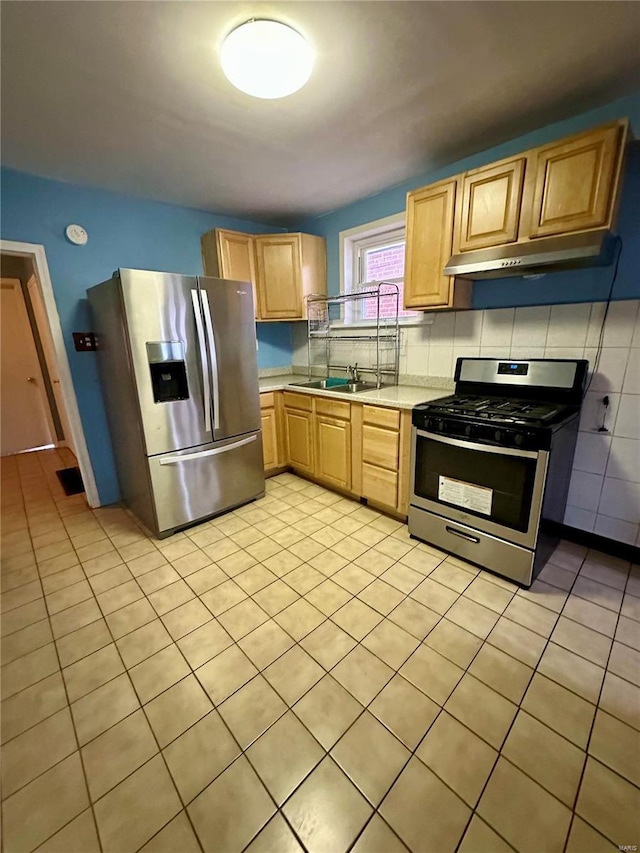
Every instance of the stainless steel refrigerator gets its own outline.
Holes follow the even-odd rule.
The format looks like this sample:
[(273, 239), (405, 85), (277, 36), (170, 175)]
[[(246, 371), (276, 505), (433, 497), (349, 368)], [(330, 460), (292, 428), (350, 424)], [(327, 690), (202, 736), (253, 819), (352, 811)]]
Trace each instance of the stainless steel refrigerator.
[(264, 481), (253, 297), (250, 283), (120, 268), (111, 279), (87, 290), (98, 337), (99, 369), (123, 501), (150, 530), (162, 538), (183, 527), (264, 495)]

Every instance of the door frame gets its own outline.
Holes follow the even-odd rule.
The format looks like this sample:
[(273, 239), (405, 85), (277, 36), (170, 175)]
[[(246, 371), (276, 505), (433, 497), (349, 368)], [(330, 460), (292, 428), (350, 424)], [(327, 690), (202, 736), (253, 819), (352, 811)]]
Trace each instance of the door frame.
[(0, 252), (9, 255), (29, 258), (33, 264), (36, 280), (42, 299), (51, 335), (59, 375), (61, 391), (71, 432), (72, 441), (85, 488), (86, 499), (90, 507), (97, 507), (101, 505), (94, 474), (89, 455), (70, 369), (52, 284), (44, 245), (0, 239)]

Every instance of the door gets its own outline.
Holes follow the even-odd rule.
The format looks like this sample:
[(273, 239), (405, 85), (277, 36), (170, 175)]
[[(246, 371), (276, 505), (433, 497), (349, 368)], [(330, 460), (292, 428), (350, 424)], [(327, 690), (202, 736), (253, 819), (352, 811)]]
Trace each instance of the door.
[(0, 383), (1, 405), (0, 432), (1, 437), (0, 454), (5, 455), (55, 443), (50, 422), (42, 375), (20, 282), (16, 279), (1, 279), (1, 306), (0, 317), (1, 329)]
[(532, 153), (535, 178), (530, 236), (539, 237), (600, 227), (608, 223), (619, 154), (619, 147), (622, 131), (620, 125), (610, 126), (596, 129), (572, 138), (541, 147)]
[(312, 475), (314, 470), (313, 459), (312, 426), (312, 413), (285, 408), (284, 412), (287, 459), (291, 466)]
[(349, 422), (325, 416), (316, 415), (316, 451), (315, 458), (316, 462), (315, 471), (316, 476), (346, 490), (351, 489), (351, 426)]
[(281, 235), (260, 235), (255, 238), (257, 286), (260, 303), (260, 318), (265, 319), (302, 318), (301, 246), (299, 234)]
[(525, 158), (520, 158), (468, 172), (462, 178), (462, 211), (461, 220), (460, 251), (466, 251), (500, 245), (517, 241), (525, 162)]
[(221, 229), (215, 229), (217, 251), (219, 260), (219, 277), (236, 281), (246, 281), (252, 283), (254, 304), (254, 316), (258, 318), (258, 303), (256, 289), (254, 237), (249, 234)]
[(414, 459), (411, 504), (429, 510), (447, 518), (474, 526), (489, 533), (528, 547), (534, 547), (541, 506), (548, 453), (498, 447), (431, 434), (414, 428)]
[(58, 369), (57, 360), (49, 326), (48, 319), (44, 306), (38, 283), (35, 276), (31, 276), (27, 283), (29, 295), (44, 355), (58, 414), (64, 435), (64, 443), (75, 453), (71, 431), (67, 416), (66, 407), (62, 392)]
[(212, 397), (213, 427), (216, 440), (256, 431), (260, 428), (260, 410), (255, 326), (252, 288), (247, 282), (207, 278), (202, 277), (198, 280), (200, 288), (205, 332), (211, 365), (210, 370)]
[(407, 218), (404, 305), (405, 309), (445, 306), (450, 304), (451, 278), (443, 274), (443, 269), (451, 255), (453, 234), (454, 210), (457, 183), (455, 179), (442, 182), (407, 195)]
[[(133, 369), (146, 452), (148, 456), (206, 444), (213, 440), (211, 409), (210, 369), (206, 350), (204, 325), (200, 309), (196, 278), (156, 272), (121, 269), (120, 274), (125, 325), (128, 331), (128, 345)], [(153, 383), (151, 358), (147, 344), (170, 344), (158, 350), (176, 354), (173, 366), (183, 359), (187, 390), (186, 399), (175, 399), (168, 401), (156, 401)], [(108, 353), (103, 353), (103, 368), (109, 370)]]
[(264, 474), (263, 470), (261, 436), (259, 432), (241, 438), (209, 444), (196, 449), (163, 454), (149, 459), (149, 469), (158, 528), (157, 532), (162, 534), (234, 507), (260, 496), (264, 493)]

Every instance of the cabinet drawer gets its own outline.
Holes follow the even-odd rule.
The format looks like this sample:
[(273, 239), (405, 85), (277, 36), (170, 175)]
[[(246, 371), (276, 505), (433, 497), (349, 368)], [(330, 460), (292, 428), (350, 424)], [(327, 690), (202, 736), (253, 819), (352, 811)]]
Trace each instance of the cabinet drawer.
[(284, 391), (283, 393), (284, 403), (285, 407), (298, 409), (311, 412), (312, 408), (312, 396), (300, 394)]
[(370, 464), (397, 472), (398, 468), (399, 448), (399, 433), (364, 424), (363, 429), (363, 461)]
[(351, 408), (350, 403), (326, 398), (316, 397), (316, 414), (339, 418), (345, 420), (350, 420)]
[(365, 424), (370, 424), (388, 429), (394, 429), (398, 431), (400, 423), (400, 412), (395, 409), (363, 405), (363, 420)]
[(386, 470), (363, 462), (362, 469), (362, 493), (364, 497), (390, 507), (396, 507), (397, 503), (398, 479), (397, 473)]
[(260, 408), (262, 409), (275, 408), (275, 396), (274, 392), (264, 392), (260, 394)]

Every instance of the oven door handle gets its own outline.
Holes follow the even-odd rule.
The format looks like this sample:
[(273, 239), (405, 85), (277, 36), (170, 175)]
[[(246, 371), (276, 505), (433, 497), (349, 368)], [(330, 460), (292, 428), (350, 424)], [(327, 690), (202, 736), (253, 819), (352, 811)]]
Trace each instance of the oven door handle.
[(475, 544), (480, 544), (480, 538), (479, 538), (458, 530), (452, 527), (447, 525), (445, 528), (446, 532), (450, 533)]
[(531, 451), (502, 447), (496, 447), (467, 440), (455, 439), (416, 429), (417, 436), (457, 447), (496, 454), (534, 459), (538, 458), (538, 451)]

